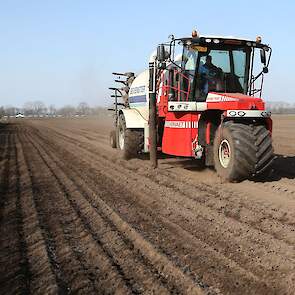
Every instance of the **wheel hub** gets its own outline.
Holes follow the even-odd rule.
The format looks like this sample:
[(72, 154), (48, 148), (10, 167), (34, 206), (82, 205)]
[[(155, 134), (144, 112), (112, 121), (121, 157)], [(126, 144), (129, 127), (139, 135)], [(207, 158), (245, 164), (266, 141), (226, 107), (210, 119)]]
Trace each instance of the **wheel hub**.
[(230, 145), (228, 141), (229, 140), (223, 139), (220, 144), (219, 147), (219, 152), (218, 150), (219, 156), (219, 160), (222, 167), (227, 168), (229, 165), (231, 157), (231, 152)]

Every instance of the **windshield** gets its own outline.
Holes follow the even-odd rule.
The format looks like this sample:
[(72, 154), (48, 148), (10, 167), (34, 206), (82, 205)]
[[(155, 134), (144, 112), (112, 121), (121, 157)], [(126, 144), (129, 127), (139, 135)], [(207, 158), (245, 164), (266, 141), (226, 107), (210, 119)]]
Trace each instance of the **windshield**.
[(188, 77), (192, 86), (190, 92), (189, 98), (193, 100), (206, 97), (209, 92), (230, 92), (247, 93), (249, 67), (250, 49), (231, 47), (219, 49), (217, 48), (212, 49), (202, 46), (188, 46), (184, 48), (182, 66), (184, 72)]

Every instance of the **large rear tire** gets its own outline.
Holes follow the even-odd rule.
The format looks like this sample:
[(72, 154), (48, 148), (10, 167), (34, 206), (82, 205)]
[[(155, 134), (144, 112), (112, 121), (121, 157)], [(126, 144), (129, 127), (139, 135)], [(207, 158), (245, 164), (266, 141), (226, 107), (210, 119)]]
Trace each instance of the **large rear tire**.
[(270, 167), (273, 159), (273, 150), (270, 132), (262, 125), (247, 125), (230, 121), (221, 125), (216, 132), (214, 143), (214, 162), (217, 173), (224, 181), (236, 182), (255, 177), (262, 174), (264, 172)]
[(122, 154), (123, 158), (127, 160), (133, 158), (138, 157), (138, 156), (141, 152), (143, 148), (143, 130), (137, 129), (130, 129), (126, 128), (126, 124), (125, 120), (124, 115), (120, 115), (119, 117), (118, 126), (118, 147), (122, 152)]

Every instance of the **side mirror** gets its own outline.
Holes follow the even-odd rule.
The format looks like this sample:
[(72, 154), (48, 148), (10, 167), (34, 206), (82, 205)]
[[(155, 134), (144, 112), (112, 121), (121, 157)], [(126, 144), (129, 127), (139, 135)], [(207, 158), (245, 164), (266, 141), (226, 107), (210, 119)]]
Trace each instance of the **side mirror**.
[(261, 49), (260, 52), (261, 64), (262, 62), (265, 66), (266, 64), (266, 54), (264, 49)]
[(163, 44), (160, 44), (157, 48), (157, 60), (160, 62), (164, 62), (166, 58), (165, 49)]
[(268, 73), (268, 67), (264, 66), (263, 69), (263, 73)]

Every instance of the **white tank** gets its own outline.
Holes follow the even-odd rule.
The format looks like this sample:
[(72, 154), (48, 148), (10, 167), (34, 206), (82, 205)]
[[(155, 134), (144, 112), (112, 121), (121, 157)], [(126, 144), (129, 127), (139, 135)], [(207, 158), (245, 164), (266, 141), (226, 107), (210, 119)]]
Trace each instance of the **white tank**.
[(148, 120), (149, 103), (149, 70), (145, 70), (136, 77), (132, 83), (129, 92), (129, 105), (131, 109), (135, 109), (143, 116), (145, 120)]
[[(147, 69), (138, 75), (134, 80), (131, 85), (129, 92), (129, 105), (131, 109), (135, 109), (143, 116), (145, 120), (148, 120), (149, 108), (149, 70)], [(150, 63), (155, 61), (157, 52), (156, 53), (156, 49), (150, 56), (149, 61)], [(160, 95), (157, 95), (157, 96), (159, 100)], [(160, 93), (161, 91), (161, 84), (160, 86)], [(180, 59), (181, 61), (181, 56)]]

